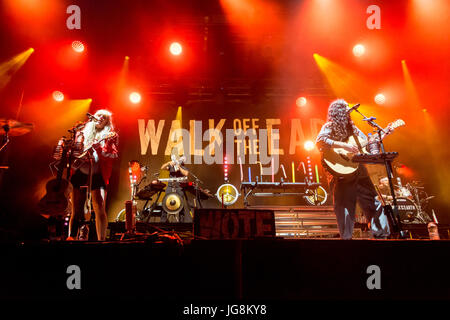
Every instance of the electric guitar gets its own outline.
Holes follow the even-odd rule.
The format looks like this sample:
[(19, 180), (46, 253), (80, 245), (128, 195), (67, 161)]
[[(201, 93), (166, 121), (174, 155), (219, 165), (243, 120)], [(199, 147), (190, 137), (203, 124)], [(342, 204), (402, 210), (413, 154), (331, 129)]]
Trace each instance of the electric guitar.
[[(332, 175), (337, 176), (347, 176), (352, 174), (359, 168), (359, 163), (351, 161), (354, 154), (349, 151), (339, 147), (334, 148), (332, 147), (324, 150), (322, 154), (322, 162), (325, 167)], [(383, 131), (388, 133), (382, 134), (381, 139), (383, 139), (395, 129), (395, 128), (400, 127), (405, 125), (405, 121), (398, 119), (387, 126)], [(365, 148), (370, 142), (358, 136), (358, 138), (363, 153), (368, 153)], [(352, 134), (345, 142), (354, 146), (358, 146)]]

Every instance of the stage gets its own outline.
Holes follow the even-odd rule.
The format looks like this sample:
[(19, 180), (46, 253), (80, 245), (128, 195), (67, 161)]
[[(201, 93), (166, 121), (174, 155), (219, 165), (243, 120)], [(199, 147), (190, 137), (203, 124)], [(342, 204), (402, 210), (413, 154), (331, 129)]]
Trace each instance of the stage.
[[(358, 300), (362, 301), (383, 300), (448, 300), (450, 296), (450, 241), (402, 240), (343, 240), (313, 239), (295, 240), (273, 239), (237, 240), (185, 240), (148, 238), (142, 241), (130, 240), (103, 242), (1, 243), (2, 252), (0, 298), (5, 299), (52, 299), (63, 300), (101, 298), (114, 300), (138, 297), (143, 300), (184, 301), (302, 301), (306, 300), (331, 301)], [(69, 266), (79, 266), (79, 287), (69, 289), (74, 272)]]
[[(369, 304), (360, 317), (373, 314), (380, 318), (389, 310), (378, 308), (381, 302), (392, 301), (398, 311), (401, 301), (450, 301), (450, 149), (446, 138), (450, 135), (450, 75), (449, 60), (450, 0), (344, 1), (318, 0), (112, 0), (44, 0), (2, 0), (0, 6), (0, 193), (0, 301), (14, 301), (27, 308), (25, 301), (37, 301), (43, 306), (64, 306), (64, 315), (83, 305), (125, 310), (144, 308), (153, 320), (156, 308), (164, 311), (162, 319), (195, 318), (196, 314), (212, 318), (231, 312), (231, 318), (281, 318), (272, 306), (291, 304), (289, 317), (309, 317), (302, 307), (311, 303), (315, 317), (328, 309), (334, 318), (354, 312), (354, 302)], [(337, 308), (319, 305), (313, 302), (336, 302)]]

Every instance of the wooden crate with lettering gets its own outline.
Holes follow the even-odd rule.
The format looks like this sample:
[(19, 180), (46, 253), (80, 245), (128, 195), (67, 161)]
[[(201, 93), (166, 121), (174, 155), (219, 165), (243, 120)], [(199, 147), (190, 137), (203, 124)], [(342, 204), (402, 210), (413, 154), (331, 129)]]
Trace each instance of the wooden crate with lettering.
[(228, 209), (197, 209), (194, 214), (194, 237), (198, 239), (249, 239), (271, 237), (276, 237), (274, 212), (270, 210)]

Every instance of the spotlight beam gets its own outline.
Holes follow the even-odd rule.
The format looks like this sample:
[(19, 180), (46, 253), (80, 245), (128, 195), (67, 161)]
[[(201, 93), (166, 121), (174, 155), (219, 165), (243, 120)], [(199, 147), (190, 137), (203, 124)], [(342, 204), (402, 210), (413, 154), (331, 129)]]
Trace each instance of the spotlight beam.
[(349, 70), (314, 52), (313, 56), (321, 72), (325, 77), (334, 93), (337, 97), (341, 97), (351, 101), (361, 101), (363, 97), (364, 93), (371, 92), (367, 81), (350, 70)]
[(34, 48), (30, 48), (25, 51), (16, 55), (9, 60), (0, 64), (0, 90), (4, 88), (9, 83), (13, 76), (24, 64), (28, 59), (33, 52), (34, 52)]

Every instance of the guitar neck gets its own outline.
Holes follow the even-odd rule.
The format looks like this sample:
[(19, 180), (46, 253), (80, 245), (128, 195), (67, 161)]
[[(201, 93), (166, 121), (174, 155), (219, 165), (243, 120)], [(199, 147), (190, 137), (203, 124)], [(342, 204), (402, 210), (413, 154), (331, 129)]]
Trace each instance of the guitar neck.
[(62, 179), (63, 173), (67, 163), (67, 149), (68, 148), (64, 147), (59, 165), (58, 166), (56, 181), (57, 180), (59, 184)]
[[(109, 134), (96, 142), (97, 143), (99, 143), (105, 140), (112, 138), (116, 136), (116, 133), (112, 133), (110, 134)], [(94, 144), (91, 144), (90, 146), (84, 149), (83, 153), (79, 156), (77, 157), (80, 158), (81, 158), (87, 154), (90, 149), (91, 149)]]

